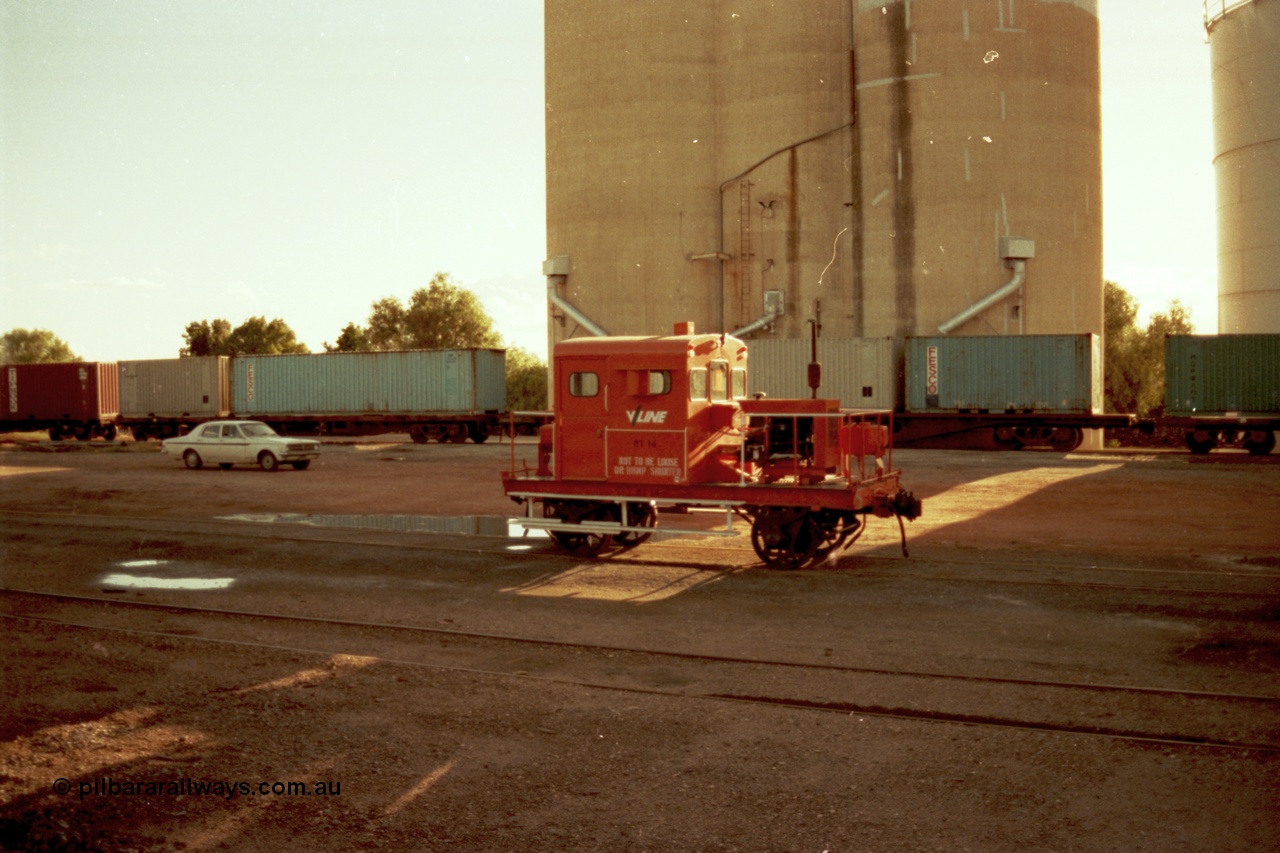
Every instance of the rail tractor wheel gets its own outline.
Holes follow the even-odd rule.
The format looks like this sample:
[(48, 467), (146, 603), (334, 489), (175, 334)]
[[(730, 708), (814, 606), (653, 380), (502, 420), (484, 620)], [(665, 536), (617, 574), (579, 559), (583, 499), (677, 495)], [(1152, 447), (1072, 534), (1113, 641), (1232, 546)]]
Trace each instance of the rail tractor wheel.
[(202, 467), (203, 461), (198, 452), (193, 449), (189, 449), (183, 453), (183, 460), (186, 467), (192, 470), (197, 470)]
[(844, 546), (851, 536), (857, 537), (861, 524), (855, 513), (835, 510), (823, 510), (815, 515), (815, 520), (822, 535), (822, 539), (815, 551), (816, 561), (824, 560), (828, 555)]
[[(544, 505), (544, 516), (575, 524), (585, 521), (615, 521), (616, 507), (606, 504), (596, 504), (580, 501), (546, 501)], [(610, 534), (593, 531), (576, 532), (560, 530), (549, 530), (551, 538), (563, 548), (579, 556), (594, 557), (600, 554), (613, 538)]]
[[(628, 502), (626, 507), (628, 526), (635, 527), (655, 528), (657, 524), (657, 513), (653, 504), (649, 502)], [(614, 535), (615, 542), (623, 549), (633, 548), (649, 540), (653, 536), (652, 532), (623, 531)], [(621, 514), (615, 510), (614, 515), (616, 520), (621, 521)]]
[(1201, 455), (1206, 455), (1217, 446), (1217, 441), (1212, 435), (1208, 435), (1191, 431), (1185, 433), (1185, 441), (1186, 445), (1192, 454)]
[(760, 558), (770, 568), (784, 570), (798, 569), (814, 560), (825, 537), (817, 522), (807, 509), (800, 507), (763, 507), (755, 514), (751, 534), (753, 547)]
[(301, 460), (290, 463), (294, 469), (300, 471), (308, 469), (311, 463), (311, 460)]
[(1274, 449), (1276, 445), (1276, 433), (1268, 431), (1263, 433), (1250, 433), (1249, 437), (1245, 439), (1242, 446), (1246, 450), (1252, 455), (1259, 456), (1264, 456), (1270, 454)]

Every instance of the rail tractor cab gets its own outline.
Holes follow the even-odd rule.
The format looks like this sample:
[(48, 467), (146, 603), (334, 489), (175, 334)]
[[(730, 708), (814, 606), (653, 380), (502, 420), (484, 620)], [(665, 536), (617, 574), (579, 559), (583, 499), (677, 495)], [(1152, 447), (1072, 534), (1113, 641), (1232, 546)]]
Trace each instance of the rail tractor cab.
[(858, 538), (866, 515), (912, 519), (920, 515), (920, 502), (899, 486), (900, 473), (891, 468), (891, 411), (841, 410), (834, 400), (747, 398), (747, 344), (727, 334), (697, 334), (692, 323), (679, 323), (670, 336), (580, 338), (558, 343), (553, 352), (554, 421), (540, 429), (537, 465), (517, 467), (513, 443), (511, 469), (503, 474), (505, 493), (526, 509), (518, 525), (547, 530), (555, 541), (570, 550), (594, 557), (610, 545), (629, 549), (652, 536), (659, 507), (724, 510), (726, 527), (703, 535), (735, 536), (734, 519), (750, 520), (753, 547), (768, 566), (791, 569), (820, 560)]
[(693, 484), (731, 481), (738, 478), (745, 422), (739, 403), (746, 395), (746, 345), (731, 336), (693, 333), (692, 324), (680, 324), (672, 337), (579, 338), (559, 343), (554, 350), (554, 476), (558, 479), (590, 480), (634, 484)]

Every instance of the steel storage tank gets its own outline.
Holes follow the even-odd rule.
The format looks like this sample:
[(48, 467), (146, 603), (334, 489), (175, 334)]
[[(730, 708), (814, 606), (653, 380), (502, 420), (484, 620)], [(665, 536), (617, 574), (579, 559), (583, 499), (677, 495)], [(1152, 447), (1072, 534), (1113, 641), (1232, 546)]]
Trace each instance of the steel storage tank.
[(1214, 158), (1218, 211), (1219, 299), (1219, 332), (1225, 334), (1280, 333), (1280, 4), (1271, 0), (1211, 0), (1205, 4), (1205, 23), (1209, 38), (1212, 73), (1214, 120)]
[[(611, 334), (653, 334), (689, 318), (701, 329), (734, 332), (746, 338), (806, 339), (809, 319), (821, 322), (824, 337), (935, 335), (950, 320), (950, 334), (1102, 332), (1101, 181), (1098, 19), (1094, 0), (994, 0), (980, 5), (895, 0), (815, 0), (799, 8), (765, 1), (624, 4), (546, 0), (548, 243), (553, 342), (595, 327)], [(1008, 291), (984, 309), (981, 302), (1001, 290)]]

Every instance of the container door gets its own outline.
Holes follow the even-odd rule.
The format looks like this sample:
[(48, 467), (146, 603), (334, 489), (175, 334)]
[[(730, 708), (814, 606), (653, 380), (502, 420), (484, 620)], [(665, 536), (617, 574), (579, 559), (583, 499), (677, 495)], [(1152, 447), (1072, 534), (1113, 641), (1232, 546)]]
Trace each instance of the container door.
[(565, 358), (557, 363), (557, 418), (556, 465), (558, 477), (566, 479), (604, 480), (606, 475), (605, 446), (605, 433), (608, 410), (608, 395), (606, 358)]

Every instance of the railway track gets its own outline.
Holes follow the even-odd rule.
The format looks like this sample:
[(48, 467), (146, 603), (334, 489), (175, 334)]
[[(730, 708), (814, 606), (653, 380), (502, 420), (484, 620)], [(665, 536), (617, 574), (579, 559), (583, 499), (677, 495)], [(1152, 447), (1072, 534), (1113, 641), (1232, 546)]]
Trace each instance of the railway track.
[(774, 706), (794, 712), (839, 714), (1002, 729), (1033, 730), (1082, 737), (1116, 739), (1178, 748), (1280, 753), (1280, 695), (1213, 692), (1172, 687), (1026, 679), (850, 666), (817, 661), (725, 656), (686, 650), (604, 645), (431, 627), (127, 601), (26, 590), (0, 590), (0, 616), (12, 629), (76, 631), (113, 634), (142, 643), (199, 644), (258, 649), (321, 656), (349, 655), (390, 666), (426, 667), (483, 676), (671, 698), (692, 703), (714, 701)]
[[(988, 560), (923, 555), (907, 559), (849, 550), (818, 571), (851, 567), (858, 578), (909, 579), (950, 583), (1051, 587), (1195, 596), (1205, 594), (1237, 598), (1280, 597), (1280, 572), (1268, 568), (1196, 569), (1039, 562), (995, 558)], [(584, 558), (557, 550), (544, 540), (477, 535), (389, 531), (236, 521), (178, 519), (5, 511), (0, 514), (11, 532), (16, 524), (114, 530), (120, 532), (184, 534), (295, 543), (355, 545), (471, 555), (484, 554), (515, 561), (546, 560), (580, 564)], [(703, 571), (755, 568), (764, 570), (748, 542), (726, 544), (667, 538), (630, 551), (603, 556), (600, 560), (623, 566), (667, 566)], [(459, 538), (470, 544), (455, 544)]]

